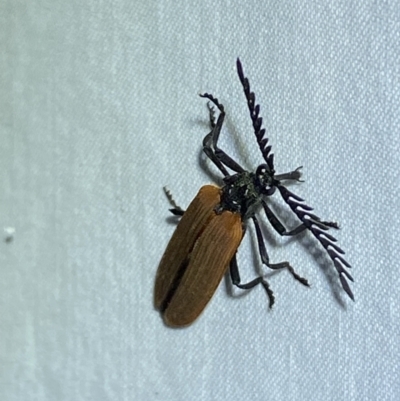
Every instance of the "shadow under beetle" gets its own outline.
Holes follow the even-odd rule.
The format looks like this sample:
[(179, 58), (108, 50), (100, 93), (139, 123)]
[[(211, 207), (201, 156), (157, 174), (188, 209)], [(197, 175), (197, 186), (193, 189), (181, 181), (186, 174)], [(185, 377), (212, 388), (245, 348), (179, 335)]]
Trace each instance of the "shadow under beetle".
[[(214, 107), (209, 105), (211, 132), (203, 139), (203, 151), (222, 173), (224, 185), (220, 188), (210, 185), (203, 186), (186, 211), (177, 206), (166, 189), (166, 193), (173, 207), (170, 211), (174, 214), (182, 217), (164, 253), (157, 272), (154, 295), (155, 307), (160, 310), (166, 324), (170, 326), (181, 327), (192, 323), (204, 309), (218, 286), (228, 266), (233, 284), (239, 288), (247, 290), (261, 283), (268, 296), (270, 308), (274, 303), (274, 296), (266, 279), (261, 276), (245, 284), (241, 283), (236, 257), (236, 252), (245, 233), (244, 220), (251, 219), (255, 228), (259, 252), (263, 264), (274, 270), (287, 269), (295, 279), (305, 286), (309, 286), (308, 281), (298, 275), (287, 261), (279, 263), (270, 263), (256, 212), (262, 207), (273, 228), (282, 236), (293, 236), (308, 229), (321, 244), (333, 262), (338, 274), (342, 287), (349, 297), (354, 300), (353, 294), (346, 279), (354, 280), (346, 269), (351, 267), (343, 257), (344, 251), (336, 244), (337, 240), (327, 231), (331, 228), (338, 229), (336, 222), (323, 221), (310, 211), (314, 210), (305, 204), (303, 199), (284, 187), (283, 181), (301, 181), (300, 167), (288, 173), (275, 174), (274, 159), (260, 116), (260, 107), (255, 101), (255, 95), (250, 89), (249, 81), (244, 75), (241, 63), (237, 58), (237, 71), (248, 105), (256, 139), (265, 162), (257, 167), (256, 172), (248, 172), (218, 146), (218, 140), (225, 116), (224, 106), (213, 95), (205, 93), (200, 96), (209, 100), (220, 112), (216, 120)], [(267, 203), (267, 198), (277, 191), (302, 223), (288, 232)]]

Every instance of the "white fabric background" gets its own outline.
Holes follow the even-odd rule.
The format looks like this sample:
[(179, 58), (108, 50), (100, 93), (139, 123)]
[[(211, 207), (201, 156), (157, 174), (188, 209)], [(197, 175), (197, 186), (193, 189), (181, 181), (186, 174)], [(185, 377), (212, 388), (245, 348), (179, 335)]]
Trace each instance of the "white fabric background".
[[(164, 400), (400, 400), (399, 160), (400, 110), (400, 3), (396, 1), (195, 1), (28, 1), (4, 0), (0, 6), (0, 227), (16, 227), (13, 242), (0, 241), (0, 400)], [(225, 279), (202, 317), (188, 329), (167, 329), (152, 304), (154, 278), (159, 260), (174, 229), (162, 187), (168, 185), (178, 202), (185, 208), (203, 184), (218, 180), (219, 174), (201, 155), (201, 140), (207, 132), (207, 103), (196, 94), (210, 90), (225, 106), (228, 114), (220, 145), (250, 169), (261, 162), (235, 68), (235, 58), (239, 55), (259, 102), (280, 173), (303, 164), (305, 183), (290, 188), (308, 201), (322, 218), (340, 221), (342, 229), (337, 235), (353, 267), (355, 304), (338, 287), (334, 269), (310, 234), (283, 240), (265, 224), (271, 261), (289, 260), (313, 285), (306, 290), (286, 272), (268, 275), (277, 300), (271, 313), (262, 287), (240, 296)], [(249, 234), (240, 249), (239, 261), (244, 281), (255, 277), (254, 259)], [(290, 227), (296, 222), (277, 194), (273, 204)]]

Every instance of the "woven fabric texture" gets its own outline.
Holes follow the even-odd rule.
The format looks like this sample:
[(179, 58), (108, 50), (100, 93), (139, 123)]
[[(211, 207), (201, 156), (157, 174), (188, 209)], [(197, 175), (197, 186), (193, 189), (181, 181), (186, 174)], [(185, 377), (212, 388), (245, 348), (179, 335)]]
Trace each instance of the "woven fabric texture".
[[(400, 399), (399, 173), (400, 169), (400, 2), (299, 0), (289, 1), (113, 1), (3, 0), (0, 7), (0, 225), (4, 230), (0, 248), (0, 400), (78, 401), (101, 400), (167, 401), (364, 400), (396, 401)], [(156, 268), (175, 226), (161, 187), (167, 185), (180, 205), (185, 209), (203, 184), (222, 182), (218, 171), (201, 153), (201, 143), (209, 128), (206, 101), (197, 96), (202, 92), (212, 92), (224, 105), (228, 116), (219, 142), (222, 148), (250, 170), (262, 162), (235, 67), (238, 55), (255, 91), (279, 173), (303, 166), (304, 183), (289, 186), (324, 219), (338, 221), (342, 229), (335, 234), (353, 267), (355, 304), (341, 291), (334, 267), (310, 232), (295, 238), (280, 238), (260, 213), (271, 262), (287, 260), (312, 284), (309, 289), (296, 282), (286, 270), (275, 274), (261, 266), (251, 225), (239, 251), (238, 260), (243, 282), (252, 280), (261, 268), (276, 295), (276, 304), (271, 312), (262, 287), (243, 293), (224, 279), (206, 310), (192, 326), (177, 330), (166, 328), (152, 304)], [(276, 193), (270, 203), (286, 226), (295, 227), (297, 219)]]

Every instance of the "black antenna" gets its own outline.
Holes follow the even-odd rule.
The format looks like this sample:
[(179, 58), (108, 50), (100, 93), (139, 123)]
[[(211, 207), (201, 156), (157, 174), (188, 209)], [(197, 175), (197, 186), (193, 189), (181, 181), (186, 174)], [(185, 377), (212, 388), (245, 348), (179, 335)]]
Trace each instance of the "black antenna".
[(254, 130), (255, 135), (260, 149), (263, 156), (272, 174), (275, 172), (274, 168), (274, 164), (273, 160), (274, 156), (271, 152), (271, 147), (268, 143), (268, 139), (265, 135), (265, 130), (262, 126), (262, 119), (259, 115), (260, 111), (260, 105), (256, 104), (255, 100), (255, 96), (254, 92), (251, 92), (248, 78), (244, 76), (243, 69), (239, 58), (237, 58), (237, 70), (240, 81), (241, 81), (246, 98)]
[(354, 301), (354, 296), (346, 279), (346, 278), (353, 282), (354, 281), (352, 277), (344, 267), (351, 268), (351, 265), (342, 257), (345, 253), (336, 243), (338, 240), (326, 232), (331, 228), (339, 228), (336, 223), (322, 222), (320, 218), (311, 212), (314, 209), (304, 204), (304, 200), (290, 191), (282, 185), (277, 185), (278, 188), (284, 200), (289, 206), (291, 209), (321, 244), (326, 251), (333, 262), (338, 273), (341, 284), (344, 290), (350, 298)]

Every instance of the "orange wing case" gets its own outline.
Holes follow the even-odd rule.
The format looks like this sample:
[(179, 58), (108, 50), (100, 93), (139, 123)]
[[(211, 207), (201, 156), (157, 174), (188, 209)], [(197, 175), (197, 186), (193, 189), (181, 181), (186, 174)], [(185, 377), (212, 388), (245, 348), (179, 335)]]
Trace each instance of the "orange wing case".
[(192, 323), (202, 312), (216, 290), (225, 272), (243, 237), (241, 215), (227, 211), (219, 215), (215, 213), (214, 209), (220, 202), (221, 189), (217, 187), (208, 185), (202, 187), (185, 212), (174, 233), (161, 260), (157, 273), (155, 286), (154, 299), (155, 307), (161, 310), (166, 324), (170, 326), (181, 327)]

